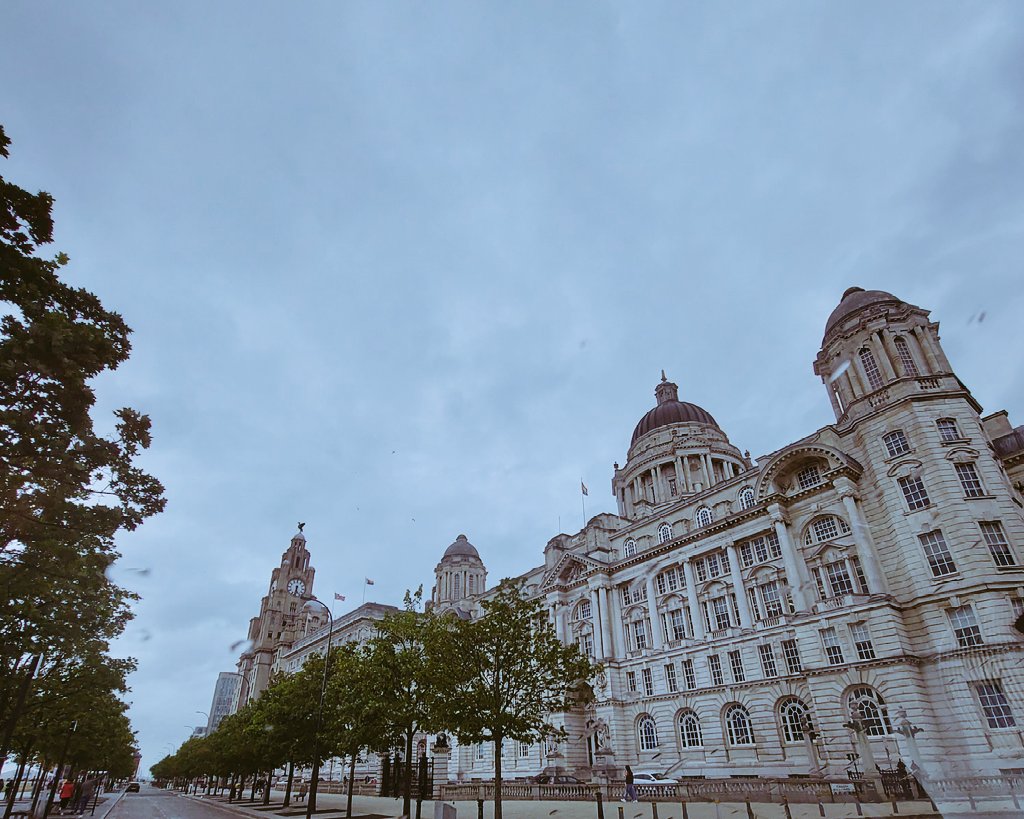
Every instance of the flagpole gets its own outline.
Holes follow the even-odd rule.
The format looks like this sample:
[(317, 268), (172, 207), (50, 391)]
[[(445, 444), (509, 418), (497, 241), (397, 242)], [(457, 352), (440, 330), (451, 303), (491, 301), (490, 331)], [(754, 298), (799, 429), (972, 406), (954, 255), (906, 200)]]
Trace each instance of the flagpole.
[(587, 523), (585, 505), (585, 500), (586, 494), (584, 490), (585, 485), (581, 477), (580, 481), (581, 487), (581, 497), (583, 520), (583, 524), (582, 528), (585, 528)]

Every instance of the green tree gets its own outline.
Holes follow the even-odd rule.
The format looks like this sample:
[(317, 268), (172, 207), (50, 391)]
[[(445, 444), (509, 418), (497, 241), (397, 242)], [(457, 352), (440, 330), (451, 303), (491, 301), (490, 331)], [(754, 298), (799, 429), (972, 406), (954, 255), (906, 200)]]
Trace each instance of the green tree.
[(550, 736), (564, 738), (565, 731), (551, 721), (553, 713), (565, 712), (586, 699), (589, 689), (586, 681), (600, 670), (573, 645), (563, 646), (548, 621), (539, 601), (523, 598), (520, 582), (504, 579), (493, 596), (482, 601), (483, 617), (470, 621), (449, 618), (451, 628), (431, 646), (434, 662), (445, 671), (435, 677), (435, 715), (464, 743), (492, 742), (494, 750), (495, 800), (494, 819), (502, 819), (502, 742), (509, 740), (532, 743)]

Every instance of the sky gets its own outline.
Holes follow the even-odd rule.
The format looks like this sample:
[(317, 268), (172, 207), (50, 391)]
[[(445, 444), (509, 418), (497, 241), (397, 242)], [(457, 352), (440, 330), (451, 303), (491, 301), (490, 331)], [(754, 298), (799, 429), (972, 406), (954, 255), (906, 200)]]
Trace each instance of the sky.
[(319, 596), (347, 595), (340, 613), (359, 604), (367, 576), (376, 582), (367, 598), (394, 605), (422, 582), (428, 592), (440, 554), (462, 532), (478, 547), (493, 582), (539, 564), (548, 538), (582, 526), (580, 479), (588, 485), (586, 515), (615, 509), (609, 481), (664, 369), (684, 399), (705, 406), (739, 448), (763, 456), (835, 420), (813, 368), (826, 318), (848, 286), (883, 289), (932, 311), (953, 366), (988, 413), (1004, 408), (1024, 423), (1024, 370), (1016, 321), (1024, 312), (1021, 248), (1024, 240), (1024, 6), (1018, 2), (557, 2), (60, 3), (13, 0), (0, 6), (1, 120), (13, 144), (2, 174), (19, 185), (55, 195), (55, 247), (70, 254), (65, 278), (94, 292), (134, 328), (132, 359), (97, 382), (96, 425), (109, 429), (113, 409), (129, 405), (152, 416), (155, 440), (142, 464), (166, 485), (167, 510), (119, 540), (118, 579), (142, 595), (135, 619), (113, 650), (139, 659), (128, 697), (146, 768), (181, 743), (209, 709), (217, 672), (234, 669), (235, 651), (299, 520), (305, 522)]

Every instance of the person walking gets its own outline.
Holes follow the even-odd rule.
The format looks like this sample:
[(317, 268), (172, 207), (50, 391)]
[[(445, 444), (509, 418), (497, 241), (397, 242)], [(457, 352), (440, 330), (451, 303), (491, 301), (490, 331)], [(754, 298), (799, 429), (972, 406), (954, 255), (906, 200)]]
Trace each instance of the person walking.
[(637, 790), (634, 781), (634, 775), (631, 768), (628, 764), (625, 769), (625, 792), (624, 797), (619, 801), (628, 802), (638, 802)]
[(75, 786), (73, 780), (65, 779), (59, 790), (59, 809), (62, 813), (66, 809), (74, 794)]
[(95, 777), (84, 779), (79, 793), (75, 809), (75, 813), (83, 814), (88, 808), (89, 804), (92, 799), (96, 789), (97, 781)]

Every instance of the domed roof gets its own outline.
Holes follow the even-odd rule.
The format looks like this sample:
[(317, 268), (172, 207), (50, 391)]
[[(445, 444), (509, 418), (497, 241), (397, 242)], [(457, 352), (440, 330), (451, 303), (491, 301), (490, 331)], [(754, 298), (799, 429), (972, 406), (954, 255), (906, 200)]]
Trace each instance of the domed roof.
[(835, 326), (854, 313), (868, 306), (885, 303), (902, 304), (902, 300), (885, 291), (875, 290), (865, 290), (859, 287), (850, 287), (844, 293), (839, 304), (831, 313), (826, 323), (825, 332), (826, 337)]
[(641, 437), (658, 428), (677, 423), (703, 423), (721, 429), (709, 412), (695, 404), (678, 400), (677, 385), (668, 381), (662, 372), (662, 382), (656, 387), (657, 406), (645, 414), (636, 425), (631, 440), (631, 446)]
[(466, 535), (460, 534), (456, 539), (446, 550), (442, 559), (454, 556), (467, 556), (479, 559), (480, 557), (478, 551), (468, 540)]

